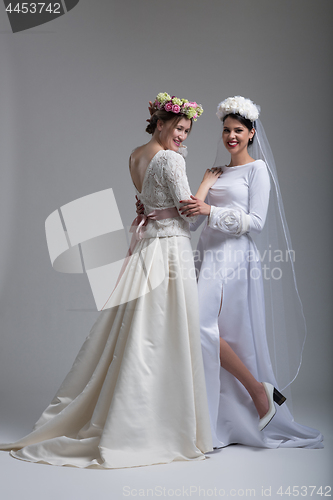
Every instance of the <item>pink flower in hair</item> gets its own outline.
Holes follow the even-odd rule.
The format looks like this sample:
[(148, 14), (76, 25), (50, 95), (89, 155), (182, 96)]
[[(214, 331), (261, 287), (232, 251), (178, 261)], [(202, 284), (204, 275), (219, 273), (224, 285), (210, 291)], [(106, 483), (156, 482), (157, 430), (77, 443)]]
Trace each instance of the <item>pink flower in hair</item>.
[(168, 112), (173, 110), (173, 106), (169, 101), (164, 107), (165, 111), (169, 111)]
[(179, 113), (181, 108), (180, 107), (179, 105), (175, 104), (172, 106), (172, 111), (175, 113)]

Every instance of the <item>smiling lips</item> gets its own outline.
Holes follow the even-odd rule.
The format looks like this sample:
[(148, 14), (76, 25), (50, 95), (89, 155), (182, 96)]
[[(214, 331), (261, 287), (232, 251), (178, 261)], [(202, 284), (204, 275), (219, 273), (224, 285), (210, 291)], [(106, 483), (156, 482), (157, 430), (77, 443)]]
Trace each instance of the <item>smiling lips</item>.
[(229, 147), (233, 148), (237, 146), (238, 144), (238, 142), (236, 141), (232, 141), (227, 143)]
[(174, 140), (174, 143), (178, 146), (176, 147), (180, 147), (181, 143), (180, 141)]

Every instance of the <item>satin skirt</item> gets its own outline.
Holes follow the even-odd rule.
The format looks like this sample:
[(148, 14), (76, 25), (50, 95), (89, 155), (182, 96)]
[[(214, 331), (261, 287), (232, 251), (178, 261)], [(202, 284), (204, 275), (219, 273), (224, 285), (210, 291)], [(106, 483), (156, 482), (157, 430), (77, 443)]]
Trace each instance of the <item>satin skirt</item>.
[(220, 365), (220, 337), (226, 341), (258, 381), (269, 382), (278, 388), (272, 365), (266, 336), (264, 295), (261, 265), (259, 259), (243, 259), (247, 255), (257, 256), (257, 249), (252, 239), (247, 234), (238, 238), (229, 236), (208, 227), (203, 230), (198, 246), (199, 254), (196, 264), (198, 275), (199, 309), (202, 347), (213, 442), (214, 447), (222, 447), (236, 443), (250, 446), (270, 448), (287, 447), (321, 448), (323, 436), (319, 431), (296, 423), (288, 408), (288, 402), (277, 408), (277, 412), (272, 421), (263, 431), (259, 432), (258, 425), (259, 418), (252, 400), (242, 384)]
[(1, 450), (11, 450), (12, 457), (33, 462), (96, 468), (120, 468), (172, 462), (178, 460), (201, 460), (205, 458), (204, 453), (212, 450), (212, 443), (200, 341), (197, 291), (190, 238), (176, 236), (140, 240), (115, 291), (89, 333), (71, 369), (51, 403), (43, 413), (30, 434), (16, 442), (0, 446)]

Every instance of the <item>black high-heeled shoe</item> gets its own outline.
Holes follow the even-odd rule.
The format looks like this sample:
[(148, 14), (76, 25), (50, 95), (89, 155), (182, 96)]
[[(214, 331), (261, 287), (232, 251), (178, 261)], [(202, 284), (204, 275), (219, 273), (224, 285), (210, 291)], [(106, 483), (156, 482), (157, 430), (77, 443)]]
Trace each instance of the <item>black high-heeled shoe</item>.
[(275, 402), (280, 406), (287, 400), (273, 385), (269, 383), (263, 382), (263, 385), (268, 399), (269, 405), (269, 409), (265, 416), (260, 419), (258, 426), (260, 432), (267, 426), (274, 416), (276, 412), (276, 408), (273, 402)]

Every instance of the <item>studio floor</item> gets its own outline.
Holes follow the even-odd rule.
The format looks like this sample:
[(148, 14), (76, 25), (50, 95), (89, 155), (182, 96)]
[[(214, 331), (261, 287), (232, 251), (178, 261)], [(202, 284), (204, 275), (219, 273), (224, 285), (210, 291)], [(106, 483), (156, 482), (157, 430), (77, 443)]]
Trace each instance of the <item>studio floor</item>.
[[(127, 469), (103, 470), (88, 470), (29, 463), (13, 459), (5, 452), (0, 452), (1, 490), (1, 500), (45, 500), (116, 500), (126, 498), (249, 498), (253, 497), (278, 499), (289, 498), (297, 496), (305, 498), (323, 498), (332, 496), (333, 456), (332, 407), (313, 400), (309, 405), (294, 405), (294, 418), (301, 423), (318, 428), (324, 435), (324, 448), (315, 450), (299, 449), (282, 449), (270, 450), (233, 445), (207, 455), (207, 460), (196, 462), (176, 462), (171, 464)], [(2, 442), (14, 437), (12, 428), (8, 433), (3, 423), (0, 433), (0, 438)]]

